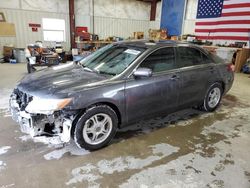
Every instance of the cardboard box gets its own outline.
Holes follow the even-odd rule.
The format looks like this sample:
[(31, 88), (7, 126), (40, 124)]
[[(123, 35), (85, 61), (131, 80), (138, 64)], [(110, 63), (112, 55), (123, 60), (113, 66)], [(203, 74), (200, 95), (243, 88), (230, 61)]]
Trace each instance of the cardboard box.
[(171, 40), (178, 40), (178, 36), (171, 36)]
[(11, 57), (12, 56), (14, 47), (4, 46), (3, 49), (3, 55), (6, 56)]
[(157, 30), (149, 29), (149, 38), (152, 40), (163, 40), (167, 39), (167, 30), (163, 29)]
[(143, 39), (144, 37), (144, 32), (134, 32), (134, 39)]

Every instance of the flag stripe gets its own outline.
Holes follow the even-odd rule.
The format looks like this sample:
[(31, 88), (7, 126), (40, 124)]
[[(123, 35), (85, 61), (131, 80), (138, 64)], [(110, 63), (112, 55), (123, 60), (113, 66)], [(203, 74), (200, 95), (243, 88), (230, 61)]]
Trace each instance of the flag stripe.
[(195, 26), (196, 25), (217, 25), (232, 24), (250, 24), (250, 20), (224, 20), (226, 21), (222, 21), (206, 22), (196, 22)]
[(248, 34), (249, 33), (243, 32), (245, 33), (241, 32), (218, 32), (214, 33), (210, 32), (211, 33), (207, 32), (208, 33), (202, 32), (197, 32), (196, 34), (199, 36), (240, 36), (249, 37)]
[[(226, 17), (212, 18), (206, 18), (198, 19), (199, 22), (204, 22), (202, 21), (207, 22), (213, 21), (211, 22), (216, 21), (220, 21), (235, 20), (247, 20), (246, 17), (247, 16), (239, 16), (235, 17)], [(250, 18), (248, 19), (249, 21), (250, 19)]]
[(232, 4), (236, 4), (249, 3), (249, 0), (224, 0), (224, 3), (222, 4), (227, 5)]
[(222, 13), (223, 18), (224, 17), (233, 16), (250, 16), (250, 11), (246, 11), (248, 12), (234, 12)]
[(196, 26), (195, 29), (221, 29), (219, 28), (223, 29), (232, 28), (236, 28), (241, 29), (250, 28), (250, 24), (246, 24), (236, 25), (238, 27), (235, 27), (235, 25), (228, 24), (228, 25), (227, 24), (223, 25), (220, 25), (218, 28), (217, 25), (209, 26), (211, 25), (203, 26)]
[(198, 39), (203, 40), (235, 40), (244, 41), (248, 41), (249, 39), (249, 37), (239, 36), (197, 36)]
[(250, 32), (250, 28), (219, 28), (215, 29), (195, 29), (195, 32), (203, 32), (207, 33), (212, 32), (212, 33), (219, 32)]
[(238, 12), (250, 12), (250, 7), (247, 7), (243, 8), (239, 8), (225, 9), (222, 10), (222, 13)]
[(228, 4), (224, 5), (226, 4), (223, 5), (223, 9), (228, 9), (237, 8), (241, 8), (250, 7), (250, 3), (240, 3), (238, 4)]

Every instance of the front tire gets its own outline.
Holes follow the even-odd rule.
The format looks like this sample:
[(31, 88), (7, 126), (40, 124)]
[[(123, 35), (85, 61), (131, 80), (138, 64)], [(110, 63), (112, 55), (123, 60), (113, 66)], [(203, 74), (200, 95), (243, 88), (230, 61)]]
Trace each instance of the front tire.
[(220, 83), (214, 83), (208, 90), (204, 99), (203, 105), (203, 109), (208, 112), (212, 112), (212, 111), (216, 110), (220, 103), (222, 97), (223, 89)]
[(106, 105), (98, 105), (88, 109), (80, 118), (76, 124), (74, 132), (74, 140), (78, 147), (83, 148), (89, 150), (96, 150), (108, 145), (114, 136), (116, 132), (118, 125), (118, 119), (116, 114), (114, 110), (108, 106)]

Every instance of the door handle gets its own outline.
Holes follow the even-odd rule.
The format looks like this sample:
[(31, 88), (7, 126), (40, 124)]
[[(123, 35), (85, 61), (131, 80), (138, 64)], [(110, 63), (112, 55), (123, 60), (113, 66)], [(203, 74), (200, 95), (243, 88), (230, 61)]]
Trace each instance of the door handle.
[(174, 75), (169, 79), (174, 81), (179, 79), (180, 77), (178, 75)]
[(214, 73), (215, 70), (214, 67), (210, 67), (209, 69), (211, 73)]

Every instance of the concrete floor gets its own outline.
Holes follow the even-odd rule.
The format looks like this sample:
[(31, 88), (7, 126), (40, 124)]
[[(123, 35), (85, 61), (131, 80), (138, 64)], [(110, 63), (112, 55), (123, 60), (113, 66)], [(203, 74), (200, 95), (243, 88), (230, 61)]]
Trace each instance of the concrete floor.
[(72, 142), (64, 147), (59, 145), (55, 146), (48, 144), (41, 143), (42, 139), (34, 141), (28, 136), (20, 132), (18, 125), (12, 120), (7, 109), (9, 94), (17, 81), (26, 73), (25, 64), (0, 64), (0, 183), (0, 188), (15, 187), (95, 187), (162, 188), (184, 187), (197, 188), (205, 187), (250, 188), (250, 78), (243, 74), (236, 74), (233, 88), (223, 99), (220, 107), (215, 113), (205, 113), (190, 109), (185, 110), (168, 116), (141, 122), (124, 130), (119, 131), (113, 143), (104, 149), (90, 153), (89, 151), (79, 150)]

